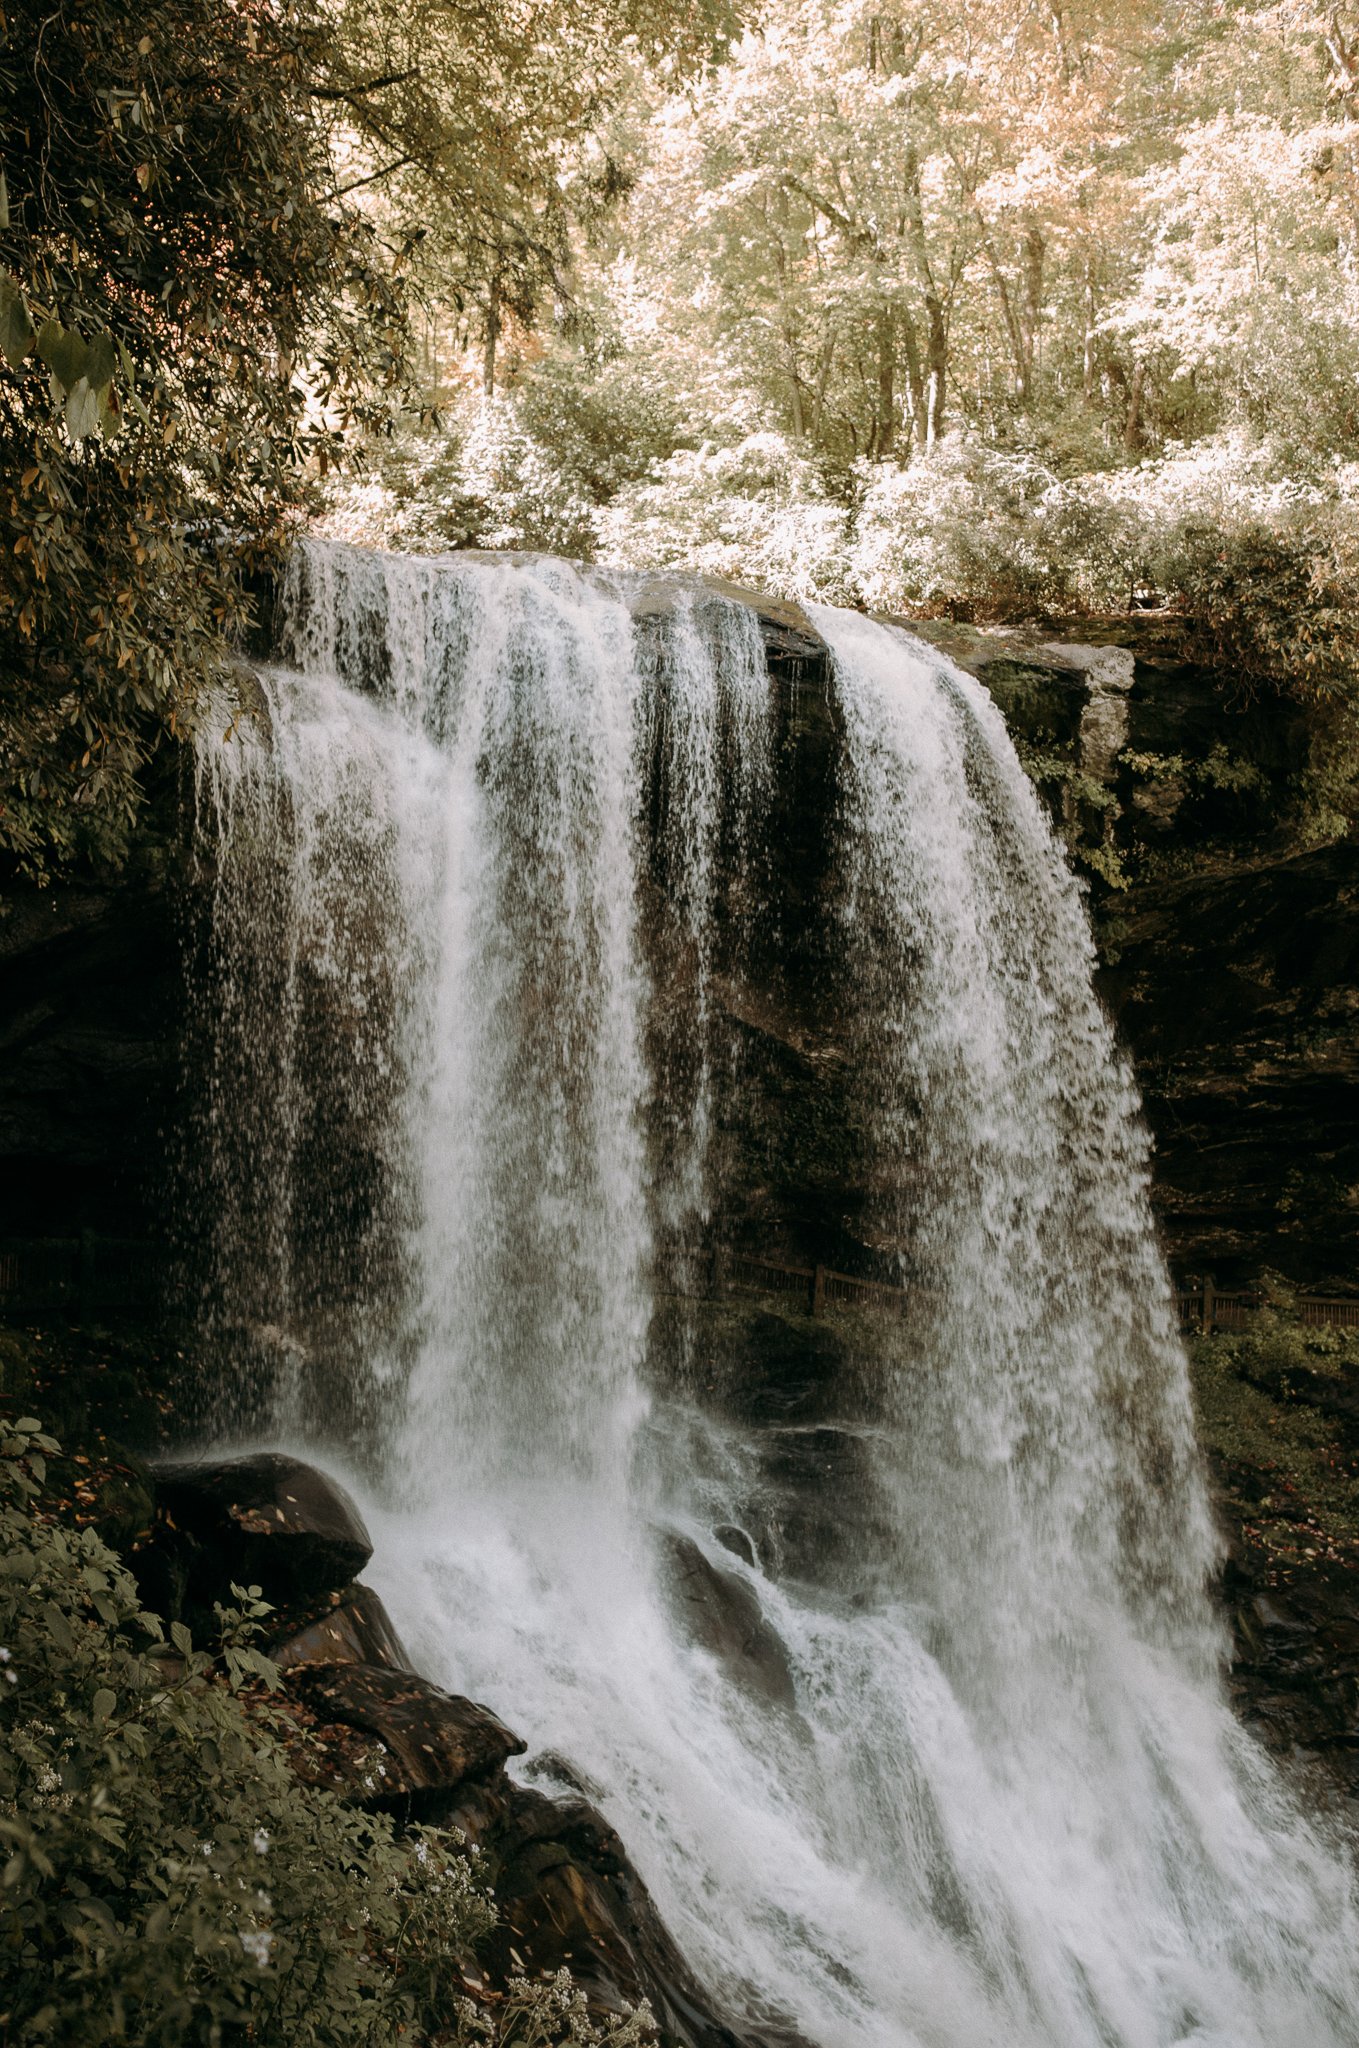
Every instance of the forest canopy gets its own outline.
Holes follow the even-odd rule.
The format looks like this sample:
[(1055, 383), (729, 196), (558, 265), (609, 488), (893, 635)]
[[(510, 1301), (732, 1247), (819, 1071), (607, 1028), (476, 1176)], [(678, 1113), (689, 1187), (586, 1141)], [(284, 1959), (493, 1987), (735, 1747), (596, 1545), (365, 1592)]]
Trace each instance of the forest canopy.
[(1195, 647), (1352, 722), (1359, 558), (1359, 14), (1352, 0), (1093, 0), (1035, 8), (1019, 0), (783, 0), (654, 6), (635, 0), (238, 0), (153, 0), (136, 20), (110, 2), (62, 9), (17, 0), (0, 44), (0, 423), (8, 491), (0, 500), (0, 848), (32, 870), (124, 844), (158, 740), (231, 701), (228, 649), (248, 611), (241, 574), (271, 557), (320, 494), (333, 532), (407, 547), (534, 546), (623, 564), (703, 567), (783, 592), (907, 613), (1002, 619), (1167, 606)]
[[(1184, 494), (1206, 504), (1215, 470), (1226, 494), (1349, 494), (1359, 443), (1359, 124), (1359, 17), (1352, 9), (1113, 0), (1078, 7), (769, 0), (718, 60), (670, 90), (642, 67), (602, 143), (622, 194), (578, 241), (553, 317), (517, 325), (495, 375), (524, 432), (565, 458), (557, 495), (599, 505), (617, 497), (619, 460), (599, 466), (600, 444), (625, 443), (644, 487), (613, 519), (583, 518), (607, 552), (724, 549), (697, 509), (737, 498), (803, 503), (809, 560), (776, 579), (810, 589), (836, 581), (817, 560), (843, 512), (894, 494), (887, 477), (954, 437), (1013, 457), (1000, 491), (1032, 500), (1072, 476), (1178, 463)], [(429, 306), (423, 365), (428, 385), (456, 403), (474, 376), (468, 322), (445, 302)], [(1103, 599), (1140, 564), (1105, 565)], [(874, 580), (831, 545), (853, 585)], [(906, 587), (906, 602), (960, 594)], [(470, 474), (487, 463), (474, 434)]]

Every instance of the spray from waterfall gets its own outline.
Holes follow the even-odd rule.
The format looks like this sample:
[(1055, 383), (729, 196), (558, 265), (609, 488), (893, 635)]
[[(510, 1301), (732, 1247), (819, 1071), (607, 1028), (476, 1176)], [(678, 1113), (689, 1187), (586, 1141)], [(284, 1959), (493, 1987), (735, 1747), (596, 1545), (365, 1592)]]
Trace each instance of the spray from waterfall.
[[(381, 1589), (425, 1669), (501, 1711), (536, 1750), (564, 1753), (595, 1785), (693, 1966), (738, 2020), (785, 2022), (822, 2048), (1338, 2048), (1359, 2038), (1353, 1887), (1341, 1854), (1310, 1830), (1221, 1698), (1220, 1635), (1204, 1590), (1214, 1553), (1181, 1352), (1148, 1208), (1146, 1146), (1132, 1086), (1091, 989), (1091, 947), (1075, 886), (985, 692), (899, 630), (824, 611), (839, 758), (822, 1009), (839, 1021), (834, 1071), (862, 1170), (864, 1255), (906, 1287), (909, 1313), (852, 1323), (839, 1426), (855, 1481), (820, 1503), (838, 1538), (779, 1570), (777, 1544), (734, 1557), (713, 1532), (768, 1524), (780, 1499), (760, 1433), (698, 1397), (692, 1349), (658, 1341), (721, 1201), (741, 1083), (738, 983), (769, 927), (759, 858), (782, 759), (757, 616), (733, 599), (506, 558), (418, 562), (311, 544), (298, 551), (255, 737), (202, 747), (203, 853), (216, 875), (204, 972), (215, 1003), (203, 1167), (219, 1221), (209, 1320), (256, 1363), (234, 1423), (338, 1450), (367, 1471)], [(671, 1569), (681, 1537), (758, 1597), (781, 1682), (763, 1693), (686, 1632)], [(676, 1314), (700, 1335), (716, 1309), (684, 1298)]]

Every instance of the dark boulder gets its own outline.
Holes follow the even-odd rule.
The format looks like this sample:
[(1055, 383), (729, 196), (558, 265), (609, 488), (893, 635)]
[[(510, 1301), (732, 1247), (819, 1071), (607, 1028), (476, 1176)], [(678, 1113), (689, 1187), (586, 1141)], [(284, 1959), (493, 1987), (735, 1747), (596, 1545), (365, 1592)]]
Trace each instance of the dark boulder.
[(213, 1601), (227, 1601), (231, 1584), (256, 1585), (277, 1609), (314, 1612), (318, 1601), (347, 1586), (372, 1555), (372, 1544), (356, 1505), (338, 1484), (316, 1468), (280, 1453), (262, 1453), (225, 1462), (160, 1467), (155, 1474), (157, 1513), (151, 1541), (136, 1563), (143, 1594), (161, 1611), (198, 1629), (210, 1625)]
[(756, 1591), (737, 1575), (712, 1564), (692, 1538), (672, 1533), (665, 1542), (676, 1611), (692, 1641), (715, 1656), (747, 1690), (768, 1703), (791, 1709), (795, 1704), (795, 1690), (784, 1646), (764, 1616)]
[(328, 1665), (298, 1664), (288, 1672), (289, 1686), (320, 1722), (357, 1729), (377, 1739), (391, 1761), (380, 1786), (382, 1802), (400, 1801), (423, 1813), (430, 1808), (430, 1795), (454, 1792), (465, 1782), (497, 1775), (509, 1757), (522, 1754), (527, 1746), (486, 1708), (449, 1694), (413, 1673), (384, 1666), (348, 1662)]
[(616, 2013), (647, 1999), (668, 2048), (803, 2048), (795, 2035), (777, 2023), (732, 2025), (719, 2019), (668, 1932), (615, 1830), (585, 1799), (555, 1799), (501, 1777), (467, 1787), (439, 1813), (439, 1820), (458, 1827), (479, 1852), (479, 1868), (491, 1885), (500, 1919), (483, 1952), (492, 1979), (568, 1968), (596, 2010)]
[(413, 1668), (383, 1602), (372, 1589), (357, 1583), (341, 1594), (333, 1594), (329, 1608), (314, 1620), (271, 1644), (270, 1655), (283, 1670), (304, 1666), (356, 1664), (384, 1667), (406, 1673)]

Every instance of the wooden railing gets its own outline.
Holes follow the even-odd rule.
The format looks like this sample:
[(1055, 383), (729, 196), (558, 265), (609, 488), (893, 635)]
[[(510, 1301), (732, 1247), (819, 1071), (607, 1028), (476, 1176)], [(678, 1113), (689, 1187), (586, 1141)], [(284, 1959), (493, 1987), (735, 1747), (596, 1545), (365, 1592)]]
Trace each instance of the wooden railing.
[[(1176, 1299), (1182, 1328), (1205, 1330), (1225, 1330), (1247, 1327), (1253, 1315), (1273, 1303), (1261, 1290), (1219, 1290), (1209, 1278), (1199, 1288), (1178, 1291)], [(1359, 1299), (1303, 1295), (1289, 1298), (1287, 1312), (1305, 1325), (1359, 1329)]]
[(863, 1280), (820, 1265), (810, 1266), (792, 1265), (759, 1257), (726, 1247), (716, 1247), (709, 1253), (708, 1276), (710, 1291), (720, 1293), (730, 1286), (799, 1297), (810, 1315), (823, 1315), (828, 1305), (859, 1305), (877, 1308), (898, 1315), (905, 1314), (910, 1292), (901, 1286)]
[[(713, 1294), (732, 1287), (800, 1297), (811, 1316), (821, 1315), (832, 1304), (856, 1304), (903, 1315), (918, 1293), (916, 1289), (886, 1283), (866, 1281), (822, 1266), (791, 1265), (720, 1247), (709, 1253), (708, 1279)], [(1210, 1278), (1196, 1288), (1178, 1290), (1175, 1298), (1181, 1325), (1185, 1329), (1222, 1330), (1247, 1327), (1252, 1316), (1271, 1303), (1261, 1290), (1218, 1290)], [(1359, 1298), (1304, 1296), (1291, 1297), (1287, 1311), (1305, 1325), (1359, 1329)]]
[[(171, 1274), (171, 1260), (165, 1248), (151, 1241), (105, 1238), (86, 1231), (78, 1239), (0, 1239), (0, 1304), (115, 1308), (148, 1306), (162, 1298)], [(714, 1296), (735, 1289), (792, 1297), (813, 1317), (837, 1306), (857, 1306), (902, 1317), (919, 1297), (919, 1288), (861, 1279), (822, 1265), (790, 1264), (719, 1245), (706, 1254), (706, 1287)], [(1175, 1299), (1182, 1328), (1202, 1331), (1243, 1329), (1270, 1300), (1259, 1290), (1223, 1290), (1209, 1278), (1196, 1287), (1178, 1290)], [(1305, 1295), (1290, 1298), (1287, 1312), (1306, 1325), (1359, 1329), (1359, 1299)], [(703, 1286), (703, 1264), (687, 1269)]]

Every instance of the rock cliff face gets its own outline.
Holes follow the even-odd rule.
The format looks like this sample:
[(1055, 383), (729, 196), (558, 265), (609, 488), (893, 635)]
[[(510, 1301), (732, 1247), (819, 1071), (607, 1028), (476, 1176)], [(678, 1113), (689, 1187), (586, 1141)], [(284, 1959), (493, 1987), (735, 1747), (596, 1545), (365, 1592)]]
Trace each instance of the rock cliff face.
[[(1165, 874), (1113, 895), (1096, 875), (1106, 994), (1136, 1065), (1157, 1147), (1156, 1196), (1172, 1261), (1230, 1284), (1270, 1265), (1309, 1285), (1339, 1285), (1354, 1271), (1359, 1217), (1359, 1066), (1353, 1020), (1359, 1005), (1359, 856), (1346, 844), (1290, 855), (1257, 843), (1224, 857), (1223, 831), (1244, 829), (1266, 783), (1295, 767), (1301, 742), (1287, 719), (1258, 704), (1234, 705), (1224, 682), (1173, 657), (1163, 622), (1152, 619), (1057, 630), (915, 627), (981, 679), (1001, 708), (1080, 861)], [(192, 894), (175, 841), (176, 794), (161, 796), (164, 842), (119, 878), (42, 892), (12, 891), (0, 933), (0, 1238), (165, 1239), (169, 1231), (168, 1162), (182, 1108), (184, 1017), (182, 947), (192, 928)], [(743, 1084), (730, 1095), (719, 1174), (728, 1189), (718, 1228), (731, 1241), (779, 1258), (871, 1271), (854, 1219), (859, 1198), (841, 1026), (832, 995), (835, 936), (824, 915), (840, 748), (825, 646), (799, 608), (758, 599), (777, 708), (776, 790), (760, 861), (770, 906), (738, 973), (718, 980), (728, 1068)], [(1199, 772), (1217, 747), (1251, 769), (1244, 786)]]
[[(1053, 633), (924, 629), (989, 688), (1100, 897), (1105, 992), (1135, 1062), (1157, 1146), (1155, 1198), (1173, 1263), (1230, 1285), (1271, 1266), (1324, 1291), (1359, 1279), (1359, 848), (1223, 853), (1224, 833), (1246, 846), (1254, 806), (1298, 765), (1299, 735), (1256, 705), (1232, 708), (1221, 681), (1178, 661), (1155, 621), (1127, 641), (1125, 624)], [(768, 912), (753, 931), (730, 892), (718, 904), (718, 1026), (717, 1239), (767, 1258), (875, 1276), (879, 1260), (865, 1229), (846, 1031), (837, 1007), (834, 923), (826, 917), (840, 737), (825, 645), (796, 606), (759, 604), (775, 704), (775, 797), (756, 860)], [(180, 853), (103, 884), (14, 897), (0, 930), (0, 1282), (5, 1238), (167, 1240), (176, 1228), (167, 1196), (185, 1036), (181, 947), (193, 926), (193, 889)], [(504, 1914), (503, 1941), (540, 1968), (566, 1960), (603, 2006), (647, 1994), (683, 2048), (733, 2048), (733, 2039), (686, 1973), (614, 1834), (564, 1770), (531, 1788), (504, 1774), (514, 1735), (416, 1678), (373, 1596), (352, 1582), (362, 1560), (351, 1529), (344, 1557), (313, 1545), (312, 1580), (286, 1586), (287, 1633), (277, 1646), (301, 1715), (325, 1733), (337, 1783), (378, 1744), (388, 1797), (459, 1826), (482, 1847)], [(688, 1247), (672, 1246), (677, 1291), (661, 1299), (652, 1340), (662, 1352), (694, 1343), (705, 1386), (760, 1447), (769, 1526), (730, 1535), (788, 1570), (837, 1542), (836, 1496), (854, 1484), (860, 1416), (844, 1412), (849, 1312), (814, 1322), (797, 1302), (692, 1298), (704, 1285)], [(182, 1534), (147, 1555), (159, 1599), (188, 1611), (205, 1596), (207, 1563), (229, 1553), (259, 1578), (273, 1474), (254, 1474), (259, 1497), (242, 1508), (228, 1482), (168, 1474), (160, 1486)], [(786, 1682), (753, 1621), (707, 1561), (677, 1550), (674, 1591), (698, 1642), (738, 1661), (773, 1700)], [(1306, 1601), (1257, 1613), (1247, 1624), (1306, 1663)], [(1277, 1687), (1277, 1669), (1242, 1636), (1243, 1686)], [(66, 1292), (71, 1310), (108, 1306), (89, 1263)]]
[(0, 926), (0, 1237), (75, 1238), (85, 1228), (112, 1237), (142, 1238), (162, 1224), (162, 1135), (174, 1125), (183, 978), (175, 920), (176, 888), (166, 884), (159, 854), (151, 854), (108, 882), (9, 892)]
[(1270, 1267), (1317, 1291), (1351, 1290), (1359, 1276), (1359, 847), (1345, 843), (1286, 858), (1204, 872), (1134, 889), (1120, 908), (1120, 935), (1104, 988), (1134, 1056), (1157, 1146), (1156, 1196), (1168, 1249), (1181, 1271), (1210, 1271), (1227, 1286)]

